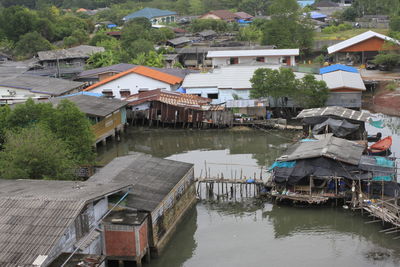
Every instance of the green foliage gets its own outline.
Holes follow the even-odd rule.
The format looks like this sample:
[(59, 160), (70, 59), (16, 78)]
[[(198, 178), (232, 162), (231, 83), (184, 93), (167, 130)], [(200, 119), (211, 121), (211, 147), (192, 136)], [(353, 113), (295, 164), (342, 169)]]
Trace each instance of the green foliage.
[(301, 79), (297, 80), (296, 88), (295, 92), (292, 96), (297, 105), (301, 106), (303, 108), (313, 108), (320, 107), (324, 106), (329, 96), (329, 90), (325, 82), (326, 81), (320, 81), (316, 80), (315, 76), (311, 74), (307, 74)]
[[(26, 128), (32, 128), (39, 125), (47, 129), (66, 146), (71, 155), (72, 159), (78, 164), (86, 164), (93, 161), (95, 155), (92, 149), (94, 141), (94, 137), (89, 120), (86, 117), (73, 103), (67, 100), (61, 101), (57, 108), (53, 108), (50, 103), (40, 103), (36, 104), (30, 99), (23, 104), (19, 104), (12, 110), (5, 108), (0, 108), (0, 122), (2, 123), (0, 127), (0, 137), (7, 130), (14, 132), (19, 132)], [(4, 145), (6, 147), (7, 141)]]
[(81, 29), (76, 29), (69, 37), (65, 37), (63, 40), (65, 48), (66, 47), (71, 47), (87, 43), (89, 41), (89, 37), (86, 31), (85, 31)]
[(60, 179), (65, 180), (74, 178), (73, 171), (77, 166), (65, 144), (54, 135), (50, 130), (43, 126), (37, 125), (31, 127), (25, 128), (18, 131), (8, 131), (6, 135), (6, 141), (4, 146), (4, 150), (0, 151), (0, 177), (7, 179)]
[(43, 126), (36, 125), (31, 127), (25, 128), (18, 131), (8, 131), (6, 135), (6, 142), (2, 151), (0, 151), (0, 177), (7, 179), (53, 179), (68, 180), (74, 178), (73, 171), (77, 166), (65, 144), (54, 135), (50, 130)]
[(398, 15), (396, 16), (392, 16), (390, 19), (389, 27), (391, 31), (393, 31), (400, 32), (400, 16)]
[(109, 66), (120, 63), (118, 55), (114, 52), (110, 50), (107, 50), (107, 51), (95, 53), (90, 56), (86, 63), (86, 69), (91, 69)]
[(389, 15), (398, 13), (400, 10), (400, 2), (397, 0), (378, 0), (380, 1), (372, 0), (355, 0), (352, 6), (356, 11), (357, 12), (357, 16), (361, 17), (363, 15), (374, 15), (378, 14), (381, 15)]
[(105, 41), (116, 40), (116, 39), (106, 34), (105, 32), (101, 31), (102, 32), (97, 32), (91, 39), (88, 45), (97, 46), (97, 44)]
[(262, 68), (256, 70), (251, 80), (252, 85), (251, 96), (253, 98), (259, 98), (272, 97), (276, 103), (283, 97), (293, 98), (298, 105), (305, 108), (323, 106), (328, 97), (329, 91), (324, 81), (317, 81), (313, 75), (309, 74), (305, 76), (301, 80), (297, 80), (292, 70), (284, 68), (277, 70)]
[(324, 55), (320, 54), (320, 55), (315, 58), (314, 58), (313, 62), (316, 63), (320, 64), (318, 65), (323, 65), (325, 61), (325, 59)]
[(358, 13), (357, 15), (357, 10), (353, 7), (349, 7), (345, 9), (341, 15), (341, 18), (346, 21), (355, 21), (355, 18), (356, 20)]
[(14, 51), (17, 56), (24, 58), (32, 57), (34, 55), (39, 51), (49, 50), (53, 48), (50, 42), (44, 38), (37, 32), (29, 32), (31, 33), (27, 33), (21, 37), (19, 41), (16, 43)]
[(33, 31), (36, 29), (35, 26), (39, 19), (36, 13), (24, 7), (18, 6), (13, 6), (6, 8), (2, 9), (0, 13), (0, 30), (4, 33), (6, 38), (13, 41), (17, 42), (21, 36)]
[(264, 22), (261, 27), (262, 33), (261, 43), (265, 45), (275, 45), (279, 48), (300, 48), (304, 53), (311, 49), (313, 42), (314, 32), (312, 24), (309, 18), (305, 18), (300, 15), (298, 3), (294, 0), (273, 0), (270, 7), (269, 11), (272, 15), (271, 20)]
[(385, 87), (385, 89), (391, 91), (395, 91), (398, 87), (399, 89), (399, 85), (394, 81), (390, 81)]
[(246, 12), (250, 14), (257, 15), (265, 15), (267, 10), (270, 3), (270, 1), (260, 0), (243, 0), (239, 2), (238, 10), (240, 10)]
[(328, 34), (335, 33), (340, 31), (344, 31), (352, 29), (352, 27), (351, 25), (346, 23), (343, 23), (336, 26), (334, 25), (326, 27), (322, 30), (322, 33)]
[(150, 51), (147, 53), (140, 53), (136, 56), (137, 57), (130, 62), (130, 63), (140, 65), (144, 65), (153, 67), (157, 67), (161, 68), (164, 67), (164, 58), (162, 54), (158, 54), (158, 53), (154, 51)]
[(228, 29), (228, 23), (222, 20), (208, 19), (197, 19), (193, 21), (192, 22), (190, 26), (190, 31), (195, 32), (200, 32), (204, 30), (213, 30), (217, 32), (226, 32)]
[(258, 28), (253, 25), (251, 25), (249, 26), (240, 28), (239, 31), (239, 33), (237, 37), (239, 41), (246, 41), (254, 43), (258, 43), (261, 39), (262, 35), (262, 31)]
[(400, 64), (400, 54), (394, 51), (385, 51), (380, 53), (376, 56), (375, 57), (373, 61), (374, 63), (380, 65), (385, 64), (387, 65), (389, 69), (391, 69), (396, 66)]

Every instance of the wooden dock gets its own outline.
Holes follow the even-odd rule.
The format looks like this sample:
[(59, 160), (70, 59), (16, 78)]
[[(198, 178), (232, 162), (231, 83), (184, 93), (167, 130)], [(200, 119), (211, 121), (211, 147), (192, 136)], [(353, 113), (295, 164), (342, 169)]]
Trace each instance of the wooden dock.
[(245, 126), (258, 129), (261, 130), (270, 129), (291, 130), (297, 131), (302, 130), (303, 130), (303, 127), (299, 125), (289, 125), (285, 119), (272, 119), (268, 120), (260, 120), (240, 121), (235, 121), (232, 126)]

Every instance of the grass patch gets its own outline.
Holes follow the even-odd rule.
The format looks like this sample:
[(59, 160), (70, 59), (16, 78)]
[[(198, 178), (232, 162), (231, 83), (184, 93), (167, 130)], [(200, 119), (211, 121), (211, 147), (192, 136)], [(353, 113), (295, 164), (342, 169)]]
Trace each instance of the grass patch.
[(320, 32), (316, 33), (315, 38), (315, 40), (345, 40), (365, 32), (370, 30), (379, 33), (386, 35), (387, 35), (389, 30), (387, 29), (358, 29), (354, 28), (354, 29), (332, 33), (324, 33)]
[(398, 88), (398, 84), (396, 82), (392, 81), (388, 83), (385, 87), (385, 89), (390, 91), (394, 91)]

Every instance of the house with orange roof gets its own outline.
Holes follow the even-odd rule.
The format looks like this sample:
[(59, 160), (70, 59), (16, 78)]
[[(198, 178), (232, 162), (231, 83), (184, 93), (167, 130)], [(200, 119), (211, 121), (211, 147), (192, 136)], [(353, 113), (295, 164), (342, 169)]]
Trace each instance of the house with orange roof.
[(161, 89), (169, 91), (176, 91), (179, 87), (183, 80), (181, 77), (176, 76), (143, 66), (138, 66), (105, 79), (86, 88), (85, 91), (89, 91), (95, 93), (100, 93), (109, 97), (120, 99), (124, 99), (133, 94), (136, 94), (140, 91), (148, 91), (157, 89)]

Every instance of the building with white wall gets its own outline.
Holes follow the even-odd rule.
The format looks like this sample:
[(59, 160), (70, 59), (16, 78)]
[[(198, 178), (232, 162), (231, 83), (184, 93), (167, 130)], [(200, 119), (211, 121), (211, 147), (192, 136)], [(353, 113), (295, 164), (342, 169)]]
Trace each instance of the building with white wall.
[(211, 58), (213, 68), (225, 66), (229, 65), (242, 64), (251, 64), (256, 62), (275, 65), (279, 65), (294, 66), (296, 65), (295, 57), (299, 55), (299, 49), (263, 49), (259, 50), (235, 50), (213, 51), (209, 51), (207, 55), (208, 58)]
[(143, 66), (138, 66), (110, 77), (92, 85), (84, 90), (96, 93), (100, 93), (107, 96), (120, 99), (124, 99), (133, 94), (137, 94), (141, 90), (147, 90), (162, 89), (170, 91), (174, 91), (178, 89), (183, 79), (180, 77), (165, 73)]

